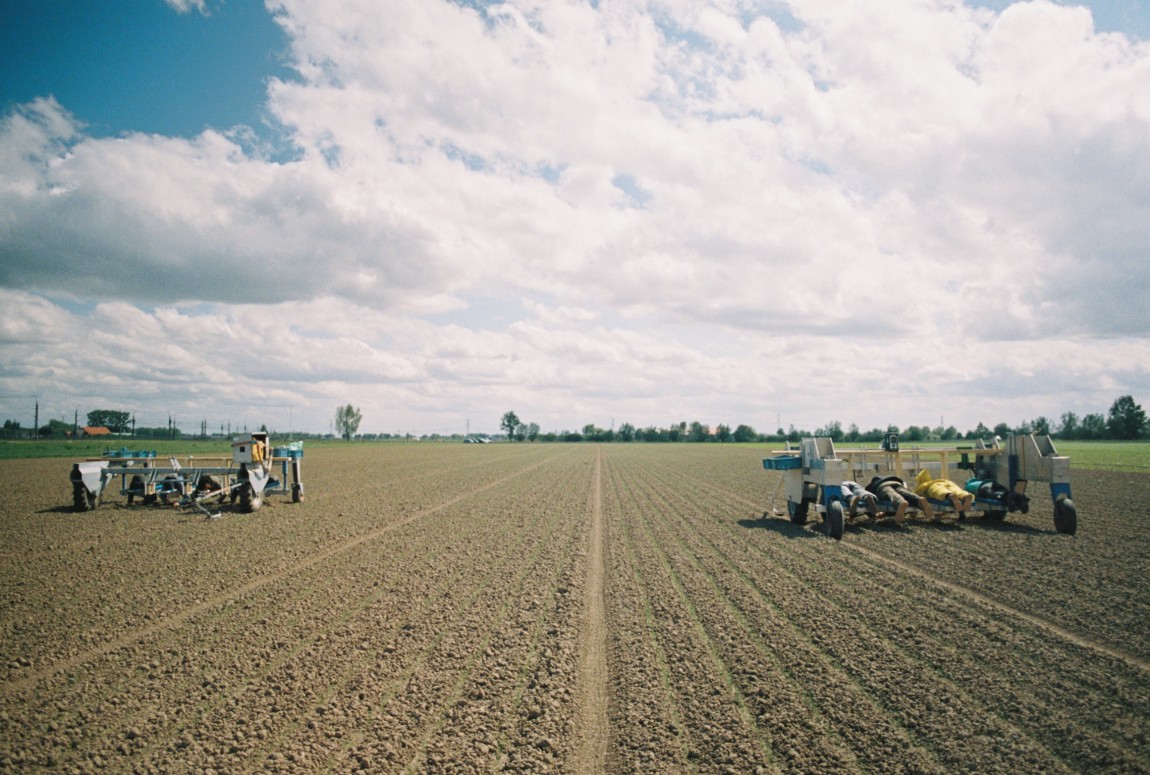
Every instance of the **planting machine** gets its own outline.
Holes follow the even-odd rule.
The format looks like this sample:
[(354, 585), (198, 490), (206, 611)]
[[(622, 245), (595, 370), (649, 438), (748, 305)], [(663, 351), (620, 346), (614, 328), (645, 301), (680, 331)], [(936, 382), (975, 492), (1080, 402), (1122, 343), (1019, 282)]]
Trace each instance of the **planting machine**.
[(303, 501), (303, 486), (301, 478), (302, 441), (271, 448), (266, 431), (233, 439), (231, 457), (212, 458), (170, 457), (166, 466), (157, 465), (155, 452), (122, 450), (105, 453), (103, 458), (75, 463), (70, 474), (75, 511), (84, 512), (96, 507), (109, 487), (118, 486), (120, 495), (126, 496), (129, 506), (138, 498), (142, 503), (196, 508), (210, 518), (222, 516), (218, 509), (214, 513), (203, 504), (214, 501), (219, 506), (227, 500), (242, 512), (253, 512), (259, 509), (265, 495), (273, 493), (290, 494), (292, 503)]
[[(1003, 520), (1009, 512), (1028, 511), (1029, 505), (1026, 489), (1029, 482), (1047, 482), (1053, 503), (1054, 526), (1058, 532), (1073, 535), (1077, 528), (1077, 512), (1071, 497), (1068, 457), (1059, 456), (1049, 436), (1010, 435), (1003, 445), (997, 437), (989, 444), (979, 440), (969, 447), (900, 449), (897, 434), (888, 434), (879, 449), (837, 450), (831, 438), (817, 437), (801, 439), (798, 450), (776, 451), (763, 460), (764, 469), (782, 471), (781, 485), (785, 490), (788, 516), (794, 524), (805, 525), (812, 510), (822, 515), (822, 531), (836, 539), (841, 538), (845, 523), (857, 519), (842, 483), (853, 480), (865, 487), (874, 477), (899, 476), (913, 491), (917, 474), (926, 469), (932, 479), (950, 479), (952, 474), (965, 482), (965, 490), (973, 496), (973, 509), (981, 511), (986, 519)], [(927, 499), (936, 518), (958, 510), (950, 501)], [(892, 502), (879, 500), (875, 519), (895, 513)]]

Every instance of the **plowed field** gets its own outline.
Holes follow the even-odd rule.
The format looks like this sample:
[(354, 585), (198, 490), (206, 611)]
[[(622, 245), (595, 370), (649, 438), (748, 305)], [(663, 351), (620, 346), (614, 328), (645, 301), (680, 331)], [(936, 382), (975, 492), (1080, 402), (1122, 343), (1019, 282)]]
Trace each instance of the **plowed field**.
[(72, 514), (66, 461), (4, 460), (0, 473), (0, 770), (16, 772), (697, 772), (1150, 773), (1150, 474), (1073, 471), (1080, 530), (1075, 537), (1054, 533), (1049, 500), (1033, 490), (1031, 513), (1006, 520), (849, 526), (840, 543), (779, 518), (765, 518), (780, 474), (761, 469), (762, 450), (721, 445), (459, 445), (363, 445), (309, 450), (304, 460), (305, 503), (270, 495), (261, 511), (205, 522), (193, 512), (108, 501), (93, 513)]

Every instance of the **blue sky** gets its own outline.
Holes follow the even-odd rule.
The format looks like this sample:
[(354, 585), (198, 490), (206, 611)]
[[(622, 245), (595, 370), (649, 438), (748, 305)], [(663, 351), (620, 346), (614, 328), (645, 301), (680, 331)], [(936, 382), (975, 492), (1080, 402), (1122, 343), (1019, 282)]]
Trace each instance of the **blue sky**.
[(1150, 320), (1145, 310), (1150, 234), (1150, 7), (1134, 0), (1089, 3), (725, 0), (704, 3), (511, 0), (485, 10), (446, 0), (395, 0), (383, 6), (334, 0), (0, 1), (0, 416), (29, 419), (31, 395), (49, 418), (97, 408), (130, 407), (144, 424), (250, 423), (324, 431), (341, 403), (361, 406), (365, 432), (494, 430), (507, 409), (552, 431), (624, 420), (640, 426), (685, 421), (812, 429), (834, 420), (864, 426), (995, 423), (1105, 411), (1119, 394), (1150, 401)]
[(291, 72), (284, 64), (288, 41), (260, 0), (236, 0), (210, 4), (206, 15), (193, 9), (180, 13), (160, 0), (3, 0), (0, 4), (0, 69), (3, 73), (3, 101), (6, 108), (51, 94), (86, 124), (86, 130), (95, 137), (131, 131), (190, 137), (208, 127), (225, 128), (240, 125), (263, 128), (267, 82), (271, 77), (288, 78)]

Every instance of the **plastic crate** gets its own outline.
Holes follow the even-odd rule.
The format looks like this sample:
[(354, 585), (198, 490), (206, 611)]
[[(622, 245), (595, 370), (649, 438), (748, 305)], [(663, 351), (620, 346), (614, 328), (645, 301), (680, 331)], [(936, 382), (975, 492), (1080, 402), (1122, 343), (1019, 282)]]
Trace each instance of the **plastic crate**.
[(795, 470), (801, 468), (801, 457), (797, 455), (782, 455), (763, 459), (763, 468), (769, 470)]

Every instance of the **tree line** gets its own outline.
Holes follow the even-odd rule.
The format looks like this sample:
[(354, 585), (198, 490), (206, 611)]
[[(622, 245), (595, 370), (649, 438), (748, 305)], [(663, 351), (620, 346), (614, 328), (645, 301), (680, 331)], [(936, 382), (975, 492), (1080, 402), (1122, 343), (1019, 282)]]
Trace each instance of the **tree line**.
[[(524, 442), (681, 442), (705, 443), (797, 441), (806, 436), (831, 437), (835, 442), (860, 443), (878, 443), (889, 433), (898, 433), (905, 442), (975, 440), (998, 436), (1035, 433), (1070, 440), (1136, 440), (1150, 437), (1150, 426), (1145, 410), (1128, 394), (1115, 400), (1106, 414), (1090, 413), (1080, 417), (1072, 411), (1064, 412), (1056, 423), (1043, 416), (1014, 425), (1002, 422), (990, 427), (981, 423), (964, 433), (953, 427), (911, 425), (904, 429), (894, 425), (863, 431), (855, 423), (845, 427), (837, 419), (811, 431), (793, 427), (763, 434), (747, 424), (710, 426), (698, 421), (682, 421), (665, 426), (637, 427), (627, 422), (608, 430), (589, 423), (578, 430), (542, 431), (537, 422), (522, 422), (514, 411), (502, 415), (500, 426), (509, 440)], [(127, 411), (100, 409), (87, 413), (87, 425), (107, 427), (113, 434), (152, 439), (180, 438), (186, 435), (171, 419), (166, 427), (137, 427), (133, 416)], [(410, 434), (357, 434), (363, 416), (358, 408), (349, 404), (337, 408), (333, 426), (343, 439), (382, 440), (416, 438)], [(39, 438), (66, 438), (73, 434), (77, 424), (53, 419), (35, 430)], [(3, 438), (25, 438), (31, 435), (18, 421), (5, 420), (2, 431)], [(215, 431), (203, 421), (197, 435), (204, 438)], [(220, 435), (230, 435), (233, 430), (230, 424), (219, 428)], [(300, 433), (299, 438), (323, 438), (324, 434)]]
[(798, 441), (802, 437), (813, 436), (830, 437), (834, 442), (863, 443), (879, 443), (888, 433), (898, 433), (901, 440), (908, 442), (973, 440), (1032, 433), (1070, 440), (1135, 440), (1150, 437), (1150, 427), (1145, 411), (1127, 394), (1115, 400), (1107, 414), (1093, 413), (1080, 417), (1072, 411), (1064, 412), (1057, 423), (1043, 416), (1012, 425), (1002, 422), (990, 427), (981, 423), (964, 433), (953, 427), (911, 425), (904, 429), (894, 425), (862, 431), (855, 423), (844, 429), (840, 421), (832, 421), (812, 431), (798, 429), (793, 426), (770, 433), (759, 433), (751, 426), (742, 423), (733, 428), (725, 423), (712, 427), (699, 421), (689, 422), (683, 421), (664, 427), (651, 426), (640, 428), (626, 422), (615, 428), (605, 429), (589, 424), (576, 431), (541, 432), (537, 423), (523, 423), (513, 410), (503, 415), (499, 426), (511, 441), (570, 442), (685, 442), (702, 443)]

